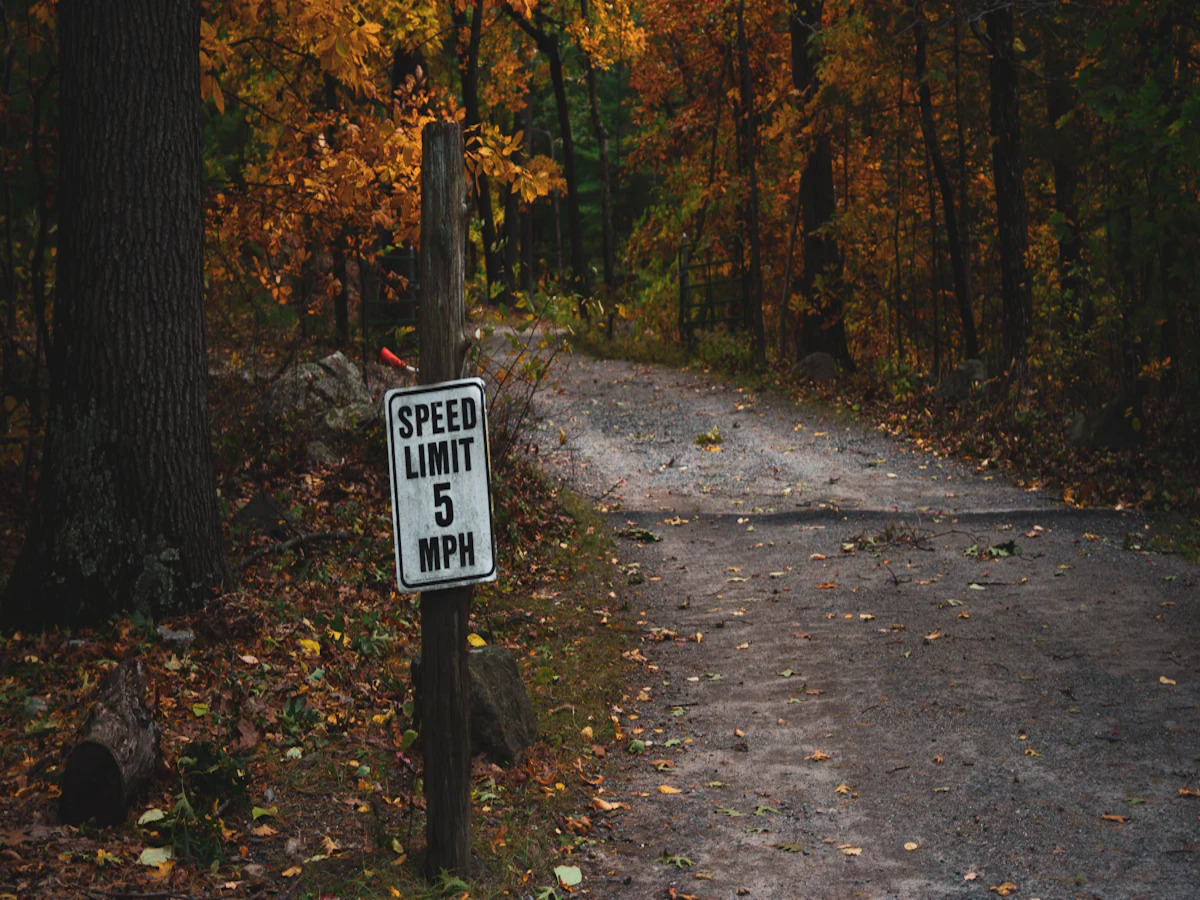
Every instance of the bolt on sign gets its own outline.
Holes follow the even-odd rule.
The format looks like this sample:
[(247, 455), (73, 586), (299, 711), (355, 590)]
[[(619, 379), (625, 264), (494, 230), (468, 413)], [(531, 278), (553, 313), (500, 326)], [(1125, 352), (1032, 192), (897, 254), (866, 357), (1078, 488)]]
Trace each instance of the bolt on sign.
[(441, 590), (495, 580), (498, 575), (491, 512), (490, 470), (484, 382), (477, 377), (419, 387), (389, 390), (385, 398), (397, 579), (401, 591)]

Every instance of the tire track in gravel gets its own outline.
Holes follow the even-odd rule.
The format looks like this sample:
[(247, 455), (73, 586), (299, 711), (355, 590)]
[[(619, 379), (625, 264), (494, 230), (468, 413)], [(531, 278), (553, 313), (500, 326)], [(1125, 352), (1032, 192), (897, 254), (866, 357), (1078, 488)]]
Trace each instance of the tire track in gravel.
[[(1144, 527), (1136, 516), (1074, 510), (961, 463), (917, 453), (862, 424), (744, 391), (695, 373), (577, 357), (564, 359), (537, 398), (541, 457), (547, 470), (604, 504), (614, 532), (634, 526), (660, 535), (659, 543), (619, 542), (622, 563), (641, 578), (630, 615), (643, 635), (638, 678), (617, 715), (626, 741), (643, 741), (645, 753), (615, 753), (601, 797), (630, 807), (593, 815), (595, 840), (584, 852), (582, 895), (598, 897), (989, 897), (991, 886), (1018, 885), (1017, 898), (1200, 896), (1200, 798), (1179, 793), (1200, 788), (1200, 608), (1194, 568), (1170, 558), (1123, 550), (1126, 534)], [(693, 440), (716, 426), (724, 440), (706, 451)]]

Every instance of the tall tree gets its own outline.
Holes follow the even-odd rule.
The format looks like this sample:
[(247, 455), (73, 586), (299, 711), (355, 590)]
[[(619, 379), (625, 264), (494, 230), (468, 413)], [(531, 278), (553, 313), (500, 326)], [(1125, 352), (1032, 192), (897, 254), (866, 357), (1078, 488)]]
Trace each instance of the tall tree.
[[(827, 230), (837, 210), (833, 179), (833, 154), (829, 135), (823, 127), (815, 131), (800, 182), (800, 198), (804, 230), (803, 265), (797, 287), (808, 303), (808, 309), (800, 323), (799, 348), (801, 353), (828, 352), (852, 370), (853, 364), (846, 341), (842, 300), (837, 283), (841, 274), (841, 259), (837, 241)], [(820, 91), (817, 51), (813, 40), (821, 25), (824, 0), (792, 0), (789, 22), (793, 87), (810, 102)]]
[(956, 214), (954, 195), (937, 131), (927, 70), (927, 23), (921, 0), (913, 0), (914, 34), (916, 54), (916, 80), (922, 133), (938, 186), (946, 227), (955, 296), (962, 328), (964, 353), (967, 359), (978, 359), (979, 350), (972, 307), (968, 265)]
[[(506, 304), (513, 287), (511, 273), (505, 264), (505, 259), (500, 249), (491, 192), (491, 181), (486, 173), (479, 172), (474, 179), (476, 205), (481, 219), (486, 275), (490, 297), (499, 290), (496, 300)], [(484, 8), (484, 0), (475, 0), (469, 26), (469, 38), (465, 47), (459, 46), (463, 99), (467, 128), (477, 133), (481, 123), (479, 92), (479, 68)], [(461, 29), (467, 28), (466, 11), (454, 11), (454, 22)]]
[(560, 37), (557, 27), (541, 8), (533, 10), (532, 18), (528, 18), (510, 4), (504, 8), (515, 23), (533, 40), (539, 51), (547, 58), (555, 100), (555, 106), (563, 154), (562, 167), (567, 190), (567, 204), (572, 288), (580, 294), (580, 312), (585, 313), (584, 299), (590, 288), (583, 242), (578, 179), (572, 127), (560, 46)]
[(753, 75), (750, 64), (749, 44), (745, 26), (745, 0), (739, 0), (737, 11), (737, 35), (742, 138), (741, 143), (744, 167), (748, 183), (746, 206), (747, 239), (749, 243), (750, 263), (747, 282), (745, 319), (753, 337), (756, 353), (762, 358), (765, 353), (765, 339), (763, 318), (761, 249), (759, 228), (760, 202), (757, 168), (758, 142), (759, 138)]
[(81, 0), (63, 0), (59, 5), (61, 117), (58, 274), (49, 414), (41, 476), (27, 536), (4, 595), (0, 619), (24, 627), (97, 621), (122, 608), (162, 614), (197, 608), (226, 576), (209, 440), (203, 306), (199, 31), (200, 0), (122, 0), (101, 4)]
[(989, 115), (992, 139), (992, 155), (1001, 275), (1003, 344), (1003, 365), (1019, 376), (1023, 372), (1032, 331), (1032, 293), (1027, 260), (1028, 240), (1021, 133), (1018, 69), (1016, 58), (1014, 13), (1011, 3), (998, 3), (987, 9), (982, 17), (987, 33), (980, 36), (989, 52)]

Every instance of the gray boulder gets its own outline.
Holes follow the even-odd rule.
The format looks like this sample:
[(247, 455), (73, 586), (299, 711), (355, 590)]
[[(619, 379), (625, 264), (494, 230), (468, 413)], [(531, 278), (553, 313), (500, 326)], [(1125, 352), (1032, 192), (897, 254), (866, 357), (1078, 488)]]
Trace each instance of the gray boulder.
[[(505, 648), (489, 646), (471, 650), (468, 655), (468, 673), (470, 688), (469, 728), (472, 754), (484, 753), (500, 765), (509, 765), (519, 761), (528, 747), (537, 740), (538, 733), (536, 717), (512, 652)], [(418, 655), (411, 664), (411, 672), (416, 698), (416, 709), (421, 709), (424, 702), (421, 685), (421, 660)]]
[(975, 390), (987, 380), (986, 366), (981, 360), (971, 359), (959, 363), (955, 368), (944, 376), (936, 391), (937, 396), (955, 403), (960, 403), (970, 398)]
[(279, 415), (295, 412), (313, 412), (322, 414), (330, 410), (360, 404), (373, 410), (372, 398), (358, 369), (342, 352), (338, 351), (317, 362), (302, 363), (286, 371), (266, 392), (265, 403), (267, 409)]
[(817, 352), (806, 355), (799, 363), (799, 371), (808, 379), (817, 383), (835, 381), (838, 374), (838, 366), (833, 356), (824, 352)]

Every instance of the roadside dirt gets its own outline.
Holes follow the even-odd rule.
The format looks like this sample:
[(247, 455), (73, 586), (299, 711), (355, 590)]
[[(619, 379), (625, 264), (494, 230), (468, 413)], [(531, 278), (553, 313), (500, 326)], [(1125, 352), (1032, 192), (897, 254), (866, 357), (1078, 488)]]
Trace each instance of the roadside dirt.
[[(601, 504), (615, 533), (653, 532), (660, 542), (617, 539), (637, 600), (624, 614), (642, 633), (640, 677), (616, 715), (625, 742), (597, 795), (612, 811), (587, 810), (595, 825), (576, 893), (591, 897), (807, 898), (896, 897), (1184, 898), (1200, 896), (1200, 600), (1196, 569), (1176, 559), (1124, 549), (1146, 526), (1138, 515), (1073, 509), (964, 464), (915, 453), (869, 428), (776, 398), (753, 395), (698, 374), (578, 357), (563, 359), (537, 401), (541, 455), (546, 468)], [(722, 440), (705, 450), (694, 439), (716, 428)]]

